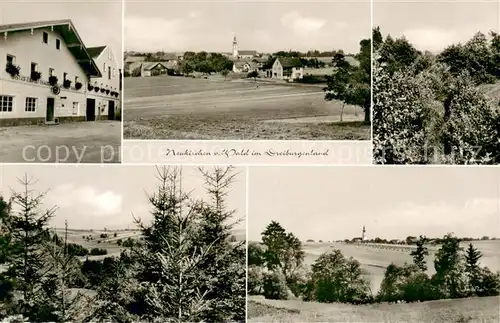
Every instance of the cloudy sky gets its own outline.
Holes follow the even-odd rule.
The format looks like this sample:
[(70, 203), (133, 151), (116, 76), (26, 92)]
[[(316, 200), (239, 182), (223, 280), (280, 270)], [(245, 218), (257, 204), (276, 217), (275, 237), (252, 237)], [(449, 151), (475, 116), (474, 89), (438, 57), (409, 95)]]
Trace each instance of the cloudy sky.
[(256, 50), (260, 52), (271, 52), (290, 49), (304, 51), (311, 49), (325, 50), (342, 49), (347, 52), (358, 52), (360, 40), (370, 36), (370, 1), (331, 2), (297, 1), (239, 1), (235, 0), (183, 1), (176, 2), (168, 1), (125, 1), (125, 49), (139, 51), (202, 51), (231, 52), (233, 35), (237, 35), (239, 50)]
[[(36, 192), (44, 192), (49, 190), (44, 201), (44, 209), (57, 206), (59, 209), (52, 221), (51, 226), (63, 227), (66, 217), (70, 228), (95, 229), (101, 229), (105, 227), (112, 229), (135, 228), (132, 215), (140, 217), (148, 223), (151, 218), (149, 213), (151, 209), (146, 195), (155, 191), (157, 186), (155, 166), (109, 166), (40, 165), (0, 165), (0, 195), (9, 196), (12, 188), (17, 191), (22, 188), (17, 179), (26, 174), (37, 181), (33, 188)], [(231, 192), (228, 197), (228, 204), (231, 209), (236, 209), (235, 218), (244, 218), (246, 207), (246, 177), (244, 168), (236, 168), (237, 177)], [(193, 198), (206, 198), (203, 187), (203, 181), (196, 168), (184, 166), (183, 171), (183, 186), (186, 191), (193, 191)], [(238, 228), (246, 228), (243, 222)]]
[(84, 1), (80, 0), (66, 0), (62, 1), (48, 0), (0, 0), (0, 24), (22, 23), (51, 20), (71, 19), (75, 26), (78, 33), (87, 47), (93, 47), (107, 45), (111, 46), (116, 60), (120, 63), (122, 55), (122, 26), (123, 6), (121, 0), (88, 0)]
[(450, 232), (463, 236), (480, 237), (484, 235), (500, 237), (500, 168), (440, 167), (252, 167), (249, 174), (248, 240), (260, 240), (260, 235), (267, 224), (274, 220), (279, 222), (288, 230), (293, 232), (302, 240), (311, 239), (336, 240), (361, 236), (362, 225), (366, 226), (368, 238), (382, 237), (386, 238), (403, 239), (410, 235), (442, 236)]
[(496, 0), (478, 0), (462, 1), (458, 0), (436, 1), (417, 1), (375, 0), (373, 11), (373, 20), (374, 26), (379, 26), (384, 37), (390, 34), (394, 37), (399, 37), (403, 35), (420, 50), (428, 50), (432, 52), (438, 52), (452, 44), (469, 40), (476, 32), (480, 31), (486, 34), (491, 30), (499, 32), (500, 2)]

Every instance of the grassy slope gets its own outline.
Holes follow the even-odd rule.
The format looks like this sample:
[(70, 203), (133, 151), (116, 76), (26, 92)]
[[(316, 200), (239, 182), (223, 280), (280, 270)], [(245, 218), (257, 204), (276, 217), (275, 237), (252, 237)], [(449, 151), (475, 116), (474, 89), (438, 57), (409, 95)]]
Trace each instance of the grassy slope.
[(260, 297), (250, 297), (248, 304), (248, 322), (370, 322), (433, 322), (437, 323), (466, 322), (480, 322), (487, 323), (500, 322), (500, 297), (491, 297), (435, 301), (410, 304), (381, 304), (357, 306), (345, 304), (326, 304), (294, 300), (284, 301), (266, 300)]

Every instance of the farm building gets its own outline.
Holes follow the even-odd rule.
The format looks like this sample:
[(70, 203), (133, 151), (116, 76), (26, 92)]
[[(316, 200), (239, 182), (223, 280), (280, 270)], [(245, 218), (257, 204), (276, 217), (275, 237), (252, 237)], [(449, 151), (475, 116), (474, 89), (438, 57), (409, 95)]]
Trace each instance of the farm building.
[[(119, 71), (116, 63), (112, 57), (111, 49), (105, 46), (89, 49), (84, 44), (71, 20), (57, 20), (40, 22), (0, 25), (0, 57), (5, 59), (5, 67), (0, 72), (0, 124), (7, 125), (62, 122), (71, 120), (76, 121), (93, 120), (110, 117), (105, 110), (99, 110), (99, 104), (109, 106), (119, 107)], [(96, 80), (110, 91), (98, 92), (90, 92), (89, 87)], [(106, 62), (111, 69), (111, 80), (107, 69), (100, 70), (96, 58), (103, 67)], [(97, 99), (102, 103), (96, 104)]]
[(239, 61), (235, 61), (233, 64), (233, 72), (236, 73), (248, 73), (254, 71), (258, 71), (260, 65), (254, 62)]
[(144, 62), (141, 66), (141, 76), (151, 76), (166, 75), (168, 71), (168, 68), (166, 63), (162, 62)]
[(274, 62), (271, 70), (267, 71), (267, 77), (285, 80), (290, 80), (292, 81), (298, 79), (303, 79), (304, 71), (299, 59), (298, 58), (284, 57), (278, 57)]

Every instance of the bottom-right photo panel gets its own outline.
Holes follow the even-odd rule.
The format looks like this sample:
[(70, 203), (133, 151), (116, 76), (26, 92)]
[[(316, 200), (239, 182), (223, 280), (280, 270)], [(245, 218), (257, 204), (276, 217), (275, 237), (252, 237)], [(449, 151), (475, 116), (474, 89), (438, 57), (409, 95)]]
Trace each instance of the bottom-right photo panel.
[(250, 167), (248, 187), (248, 277), (247, 322), (500, 322), (500, 168), (439, 167)]

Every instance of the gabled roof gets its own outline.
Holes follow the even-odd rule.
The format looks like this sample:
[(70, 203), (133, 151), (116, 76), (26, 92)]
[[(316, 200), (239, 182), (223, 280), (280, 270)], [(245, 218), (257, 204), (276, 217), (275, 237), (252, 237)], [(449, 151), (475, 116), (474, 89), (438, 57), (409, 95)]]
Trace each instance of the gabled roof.
[(144, 70), (151, 70), (158, 66), (158, 65), (162, 65), (166, 70), (168, 68), (166, 64), (167, 63), (161, 62), (145, 62), (142, 67), (143, 67)]
[(75, 58), (84, 71), (86, 71), (89, 76), (102, 77), (102, 75), (91, 55), (83, 42), (71, 20), (67, 19), (65, 20), (43, 21), (0, 25), (0, 32), (8, 36), (8, 33), (29, 30), (50, 28), (61, 36), (69, 50)]
[(87, 49), (92, 58), (96, 58), (100, 56), (100, 55), (104, 50), (107, 46), (100, 46), (98, 47), (88, 47)]
[(300, 59), (293, 57), (278, 57), (277, 60), (279, 61), (283, 68), (302, 67), (300, 60)]

